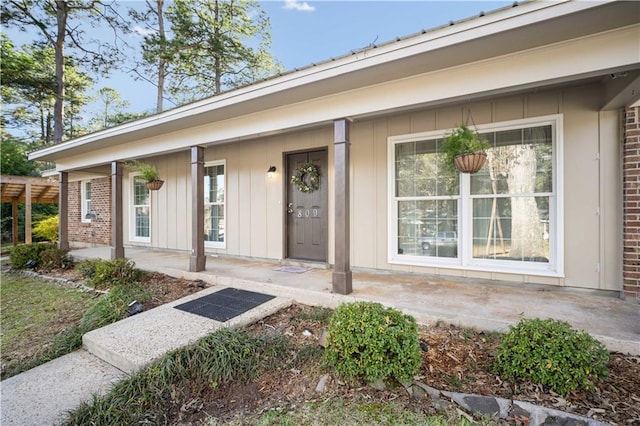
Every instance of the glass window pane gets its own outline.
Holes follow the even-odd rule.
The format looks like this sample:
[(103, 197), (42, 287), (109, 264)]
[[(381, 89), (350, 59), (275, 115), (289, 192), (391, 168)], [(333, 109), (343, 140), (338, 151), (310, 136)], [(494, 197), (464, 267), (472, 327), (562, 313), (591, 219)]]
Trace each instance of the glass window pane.
[(417, 201), (398, 201), (398, 248), (399, 254), (457, 258), (458, 249), (457, 226), (458, 221), (457, 214), (457, 200), (421, 200)]
[(149, 227), (150, 223), (149, 218), (149, 207), (135, 207), (135, 237), (150, 237), (150, 231)]
[(148, 205), (149, 201), (150, 191), (146, 187), (146, 183), (143, 179), (138, 176), (134, 176), (134, 205)]
[(548, 263), (550, 255), (549, 250), (549, 197), (494, 197), (473, 200), (473, 257), (478, 258)]
[(471, 175), (471, 194), (475, 195), (494, 194), (532, 194), (538, 192), (552, 192), (552, 130), (551, 125), (523, 129), (495, 132), (484, 135), (492, 142), (493, 148), (487, 150), (487, 163), (478, 173)]
[(220, 205), (206, 205), (204, 211), (205, 227), (204, 231), (205, 237), (205, 241), (218, 242), (224, 242), (224, 208)]
[(438, 152), (439, 140), (429, 140), (396, 144), (395, 148), (396, 154), (395, 163), (396, 197), (403, 197), (457, 195), (459, 180), (457, 174), (444, 167), (443, 160), (444, 156)]
[(89, 200), (91, 199), (91, 182), (86, 182), (85, 185), (85, 194), (84, 194), (86, 199)]

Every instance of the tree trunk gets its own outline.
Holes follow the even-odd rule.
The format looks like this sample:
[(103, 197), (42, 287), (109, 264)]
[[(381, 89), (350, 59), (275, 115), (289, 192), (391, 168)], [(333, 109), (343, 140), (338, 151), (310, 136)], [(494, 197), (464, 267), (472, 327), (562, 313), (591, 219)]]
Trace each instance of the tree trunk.
[[(221, 90), (221, 77), (222, 73), (221, 64), (221, 57), (223, 52), (218, 51), (215, 57), (214, 67), (215, 69), (215, 95), (220, 94)], [(222, 19), (220, 15), (219, 4), (218, 0), (216, 0), (214, 12), (215, 12), (215, 27), (214, 32), (216, 40), (220, 40), (220, 30), (222, 23)], [(219, 44), (222, 46), (222, 43)]]
[(66, 1), (62, 0), (56, 0), (57, 35), (54, 48), (55, 52), (56, 80), (56, 92), (54, 110), (54, 143), (58, 143), (62, 142), (64, 133), (64, 107), (65, 89), (64, 66), (64, 55), (65, 39), (66, 23), (68, 15), (68, 10)]
[(156, 2), (158, 22), (159, 34), (160, 37), (163, 42), (160, 48), (160, 54), (158, 68), (157, 95), (156, 112), (159, 113), (163, 111), (163, 100), (166, 69), (167, 65), (166, 52), (166, 42), (163, 11), (163, 6), (164, 0), (157, 0)]
[[(510, 256), (517, 259), (536, 257), (544, 257), (543, 230), (535, 197), (511, 197), (511, 215), (512, 219)], [(509, 192), (519, 194), (531, 194), (535, 192), (536, 172), (537, 164), (535, 148), (531, 145), (521, 145), (510, 147), (514, 152), (510, 157), (507, 181)]]
[[(39, 106), (40, 118), (40, 139), (42, 143), (46, 144), (48, 141), (46, 138), (47, 134), (46, 135), (47, 131), (45, 125), (46, 125), (45, 118), (45, 112), (42, 104), (41, 102)], [(47, 119), (48, 117), (48, 111), (47, 113)]]
[(43, 141), (45, 145), (49, 145), (51, 143), (52, 133), (52, 116), (49, 109), (47, 113), (46, 118), (46, 129)]

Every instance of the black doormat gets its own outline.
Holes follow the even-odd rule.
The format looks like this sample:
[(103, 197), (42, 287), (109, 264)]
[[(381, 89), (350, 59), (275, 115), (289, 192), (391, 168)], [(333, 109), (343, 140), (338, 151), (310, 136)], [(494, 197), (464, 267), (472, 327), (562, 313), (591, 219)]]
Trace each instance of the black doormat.
[(224, 322), (241, 314), (274, 298), (275, 296), (254, 292), (232, 288), (226, 288), (219, 291), (185, 303), (175, 306), (175, 308), (187, 312), (203, 316), (217, 321)]

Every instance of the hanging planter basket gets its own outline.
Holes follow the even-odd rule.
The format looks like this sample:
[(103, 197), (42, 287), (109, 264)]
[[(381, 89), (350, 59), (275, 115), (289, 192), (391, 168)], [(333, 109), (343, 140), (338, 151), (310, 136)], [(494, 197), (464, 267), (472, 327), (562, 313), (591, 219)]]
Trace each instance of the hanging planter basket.
[(464, 173), (468, 173), (472, 174), (478, 172), (482, 168), (485, 163), (487, 156), (486, 152), (477, 152), (473, 153), (469, 153), (457, 155), (454, 159), (454, 165), (460, 172)]
[(146, 187), (150, 190), (159, 190), (162, 186), (164, 183), (164, 181), (162, 180), (152, 180), (154, 181), (150, 181), (146, 182)]

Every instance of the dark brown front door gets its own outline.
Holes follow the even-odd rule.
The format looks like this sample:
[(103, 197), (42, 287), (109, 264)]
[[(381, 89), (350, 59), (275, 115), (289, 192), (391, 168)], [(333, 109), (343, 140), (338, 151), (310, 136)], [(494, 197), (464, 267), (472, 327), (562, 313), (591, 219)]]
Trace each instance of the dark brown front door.
[[(289, 177), (287, 185), (287, 223), (286, 227), (287, 257), (295, 259), (318, 261), (327, 261), (327, 235), (328, 231), (327, 210), (327, 150), (321, 150), (287, 155), (287, 176)], [(318, 169), (320, 182), (318, 189), (311, 192), (304, 192), (299, 190), (296, 185), (290, 182), (290, 177), (294, 175), (297, 169), (307, 163), (313, 163)]]

